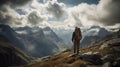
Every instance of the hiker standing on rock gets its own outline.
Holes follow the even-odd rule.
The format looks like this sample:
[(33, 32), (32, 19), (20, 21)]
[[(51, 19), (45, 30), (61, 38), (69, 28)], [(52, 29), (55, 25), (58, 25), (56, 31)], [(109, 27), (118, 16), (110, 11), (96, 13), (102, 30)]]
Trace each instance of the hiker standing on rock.
[(72, 35), (72, 40), (74, 47), (74, 53), (78, 55), (79, 53), (79, 49), (80, 41), (82, 38), (81, 32), (80, 28), (76, 27), (75, 28), (75, 29)]

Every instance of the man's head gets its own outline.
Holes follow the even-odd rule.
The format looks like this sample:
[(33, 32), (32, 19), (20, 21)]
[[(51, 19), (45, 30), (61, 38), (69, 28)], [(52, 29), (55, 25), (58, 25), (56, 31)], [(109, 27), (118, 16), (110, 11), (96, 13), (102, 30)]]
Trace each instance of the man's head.
[(76, 25), (75, 29), (79, 28), (77, 27)]
[(78, 28), (78, 27), (76, 25), (75, 30), (76, 32)]

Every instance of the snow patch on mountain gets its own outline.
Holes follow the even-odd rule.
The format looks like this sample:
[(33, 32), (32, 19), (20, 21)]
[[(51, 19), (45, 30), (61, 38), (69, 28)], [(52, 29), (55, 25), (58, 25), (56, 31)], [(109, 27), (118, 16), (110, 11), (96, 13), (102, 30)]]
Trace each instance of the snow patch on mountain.
[(19, 34), (27, 34), (27, 32), (25, 31), (15, 31)]
[(51, 33), (51, 31), (43, 31), (45, 35), (50, 35)]

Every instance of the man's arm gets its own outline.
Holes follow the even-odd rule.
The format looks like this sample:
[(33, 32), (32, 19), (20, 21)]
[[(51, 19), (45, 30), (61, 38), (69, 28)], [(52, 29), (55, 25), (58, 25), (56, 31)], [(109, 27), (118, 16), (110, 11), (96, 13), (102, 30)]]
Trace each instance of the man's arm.
[(75, 34), (73, 31), (72, 37), (72, 41), (73, 41)]
[(82, 35), (81, 30), (80, 28), (80, 37), (82, 40)]
[(82, 35), (81, 30), (82, 29), (78, 28), (79, 34), (79, 40), (83, 39), (82, 38)]

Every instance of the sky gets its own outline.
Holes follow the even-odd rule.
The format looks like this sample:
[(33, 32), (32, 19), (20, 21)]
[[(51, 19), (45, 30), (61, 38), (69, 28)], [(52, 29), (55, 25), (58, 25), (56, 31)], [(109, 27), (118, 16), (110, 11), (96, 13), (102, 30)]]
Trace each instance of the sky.
[(98, 25), (103, 27), (107, 27), (120, 28), (120, 0), (1, 0), (0, 5), (0, 24), (6, 24), (15, 27), (31, 26), (32, 27), (37, 26), (41, 27), (48, 26), (52, 28), (66, 28), (64, 29), (70, 28), (74, 28), (75, 26), (82, 27), (87, 27), (95, 25)]

